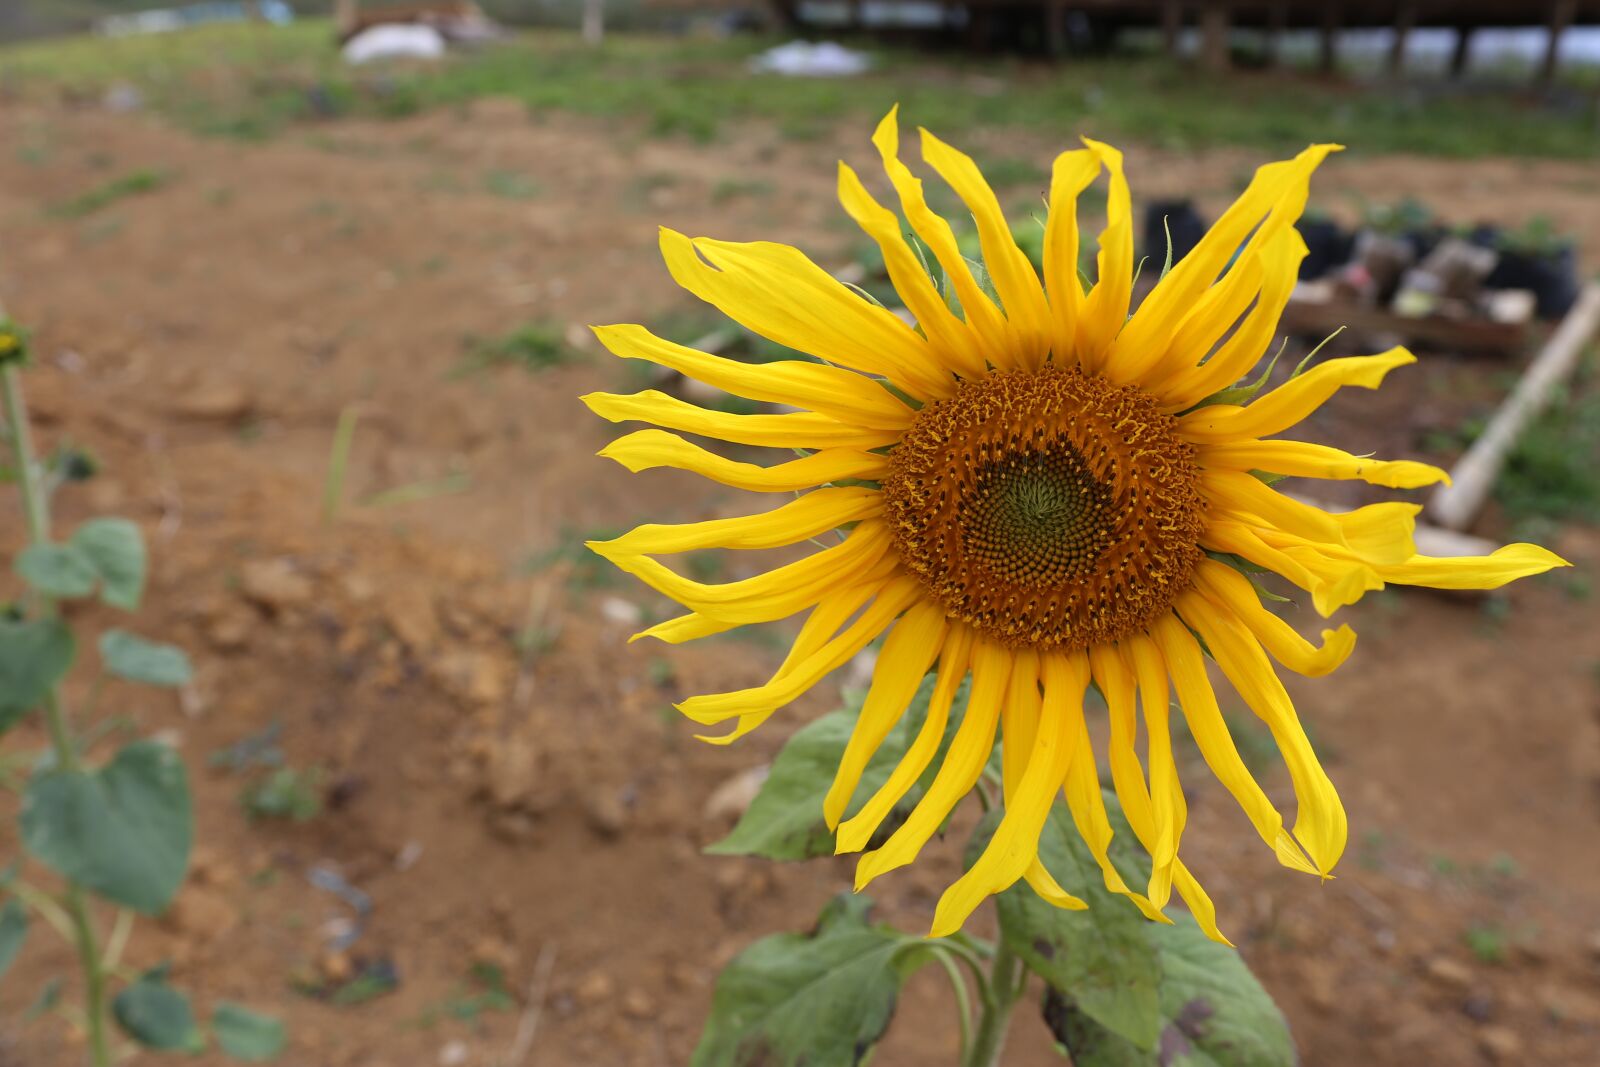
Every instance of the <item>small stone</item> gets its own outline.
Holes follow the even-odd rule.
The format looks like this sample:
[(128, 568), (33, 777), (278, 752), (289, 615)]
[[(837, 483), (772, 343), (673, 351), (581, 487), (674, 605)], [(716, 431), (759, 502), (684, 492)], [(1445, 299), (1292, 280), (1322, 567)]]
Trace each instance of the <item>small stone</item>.
[(613, 788), (601, 788), (591, 794), (587, 808), (587, 813), (590, 826), (602, 837), (615, 838), (621, 835), (626, 828), (629, 820), (629, 811), (619, 791)]
[(495, 804), (504, 809), (518, 808), (530, 797), (536, 781), (540, 763), (539, 752), (531, 736), (526, 731), (512, 734), (499, 744), (490, 748), (488, 752), (487, 781), (490, 795)]
[(1522, 1063), (1523, 1042), (1516, 1032), (1505, 1026), (1484, 1026), (1478, 1034), (1480, 1044), (1484, 1051), (1497, 1063)]
[(318, 962), (318, 970), (325, 979), (333, 983), (341, 983), (349, 979), (354, 972), (354, 967), (348, 953), (331, 951), (322, 956)]
[(1538, 989), (1537, 998), (1540, 1006), (1552, 1020), (1588, 1027), (1600, 1026), (1600, 1001), (1580, 990), (1557, 984), (1548, 984)]
[(503, 704), (509, 689), (510, 663), (509, 658), (474, 649), (459, 649), (446, 652), (435, 661), (433, 674), (438, 683), (453, 697), (465, 703), (480, 706)]
[(385, 617), (394, 633), (413, 654), (421, 656), (436, 645), (439, 634), (439, 623), (431, 596), (419, 586), (402, 582), (389, 591), (384, 603)]
[(510, 972), (517, 963), (518, 953), (512, 945), (500, 938), (486, 937), (479, 941), (473, 950), (472, 957), (473, 963), (497, 969), (503, 974)]
[(1466, 988), (1472, 983), (1473, 974), (1470, 968), (1456, 960), (1446, 957), (1438, 957), (1427, 963), (1427, 971), (1430, 977), (1440, 984), (1457, 988)]
[(593, 1007), (610, 1001), (614, 995), (614, 984), (609, 976), (602, 972), (592, 972), (581, 981), (574, 992), (575, 999), (580, 1006)]
[(1471, 1019), (1477, 1022), (1488, 1022), (1494, 1015), (1494, 999), (1487, 991), (1475, 991), (1467, 996), (1462, 1003), (1462, 1011)]
[(642, 611), (639, 606), (621, 597), (609, 596), (602, 600), (599, 606), (602, 618), (607, 622), (617, 626), (630, 627), (638, 625), (642, 619)]
[(219, 382), (200, 385), (183, 394), (173, 404), (171, 409), (176, 415), (186, 418), (205, 421), (230, 422), (240, 421), (252, 413), (253, 405), (250, 396), (237, 385)]
[(764, 764), (743, 771), (730, 778), (717, 787), (704, 804), (703, 814), (707, 822), (730, 822), (742, 816), (749, 807), (770, 773), (770, 765)]
[(440, 1067), (459, 1067), (467, 1062), (469, 1054), (468, 1047), (465, 1042), (458, 1039), (447, 1042), (439, 1051), (438, 1060)]
[(240, 590), (247, 599), (274, 612), (304, 605), (312, 599), (314, 589), (310, 579), (298, 571), (290, 560), (283, 558), (253, 560), (244, 565), (240, 573)]
[(623, 998), (622, 1007), (625, 1014), (632, 1018), (640, 1020), (646, 1020), (654, 1018), (657, 1013), (657, 1007), (653, 999), (647, 994), (639, 990), (631, 990)]

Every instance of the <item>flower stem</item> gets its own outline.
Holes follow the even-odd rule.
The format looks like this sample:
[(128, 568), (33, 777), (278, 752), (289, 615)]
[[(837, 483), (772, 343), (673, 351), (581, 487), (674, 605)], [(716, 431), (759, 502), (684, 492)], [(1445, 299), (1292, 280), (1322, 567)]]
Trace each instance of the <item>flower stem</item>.
[[(0, 387), (9, 431), (9, 438), (30, 542), (38, 545), (50, 541), (49, 502), (34, 456), (19, 370), (15, 362), (0, 366)], [(91, 1064), (95, 1067), (110, 1067), (111, 1057), (105, 1026), (105, 979), (92, 916), (81, 886), (69, 881), (62, 899), (74, 932), (85, 983), (85, 1013)], [(53, 686), (44, 698), (42, 708), (55, 757), (57, 769), (69, 771), (79, 769), (78, 755), (57, 690)], [(41, 598), (41, 609), (47, 614), (53, 614), (56, 606), (47, 598)]]
[(990, 978), (976, 1033), (967, 1050), (962, 1067), (999, 1067), (1012, 1011), (1022, 993), (1026, 977), (1020, 962), (1001, 939), (997, 944), (990, 970)]

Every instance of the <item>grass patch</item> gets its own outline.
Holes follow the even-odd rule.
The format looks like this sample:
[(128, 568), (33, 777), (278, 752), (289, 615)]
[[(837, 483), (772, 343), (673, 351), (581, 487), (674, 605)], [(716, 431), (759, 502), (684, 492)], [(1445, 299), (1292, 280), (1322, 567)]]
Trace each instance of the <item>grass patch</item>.
[(86, 217), (126, 198), (150, 192), (163, 187), (170, 179), (168, 172), (151, 169), (138, 169), (108, 180), (79, 195), (57, 203), (50, 208), (50, 213), (61, 218), (76, 219)]
[(1495, 498), (1518, 525), (1542, 521), (1600, 521), (1600, 385), (1591, 371), (1569, 394), (1562, 396), (1522, 434), (1495, 486)]
[(321, 772), (315, 768), (304, 770), (284, 765), (264, 778), (245, 787), (240, 793), (240, 804), (251, 819), (281, 819), (301, 823), (315, 818), (323, 810), (320, 786)]
[(544, 319), (519, 327), (495, 339), (468, 339), (467, 354), (451, 373), (451, 377), (462, 377), (504, 366), (516, 366), (530, 373), (535, 373), (572, 362), (579, 358), (579, 353), (566, 342), (564, 331), (559, 324)]
[(503, 170), (495, 170), (487, 173), (483, 180), (484, 191), (497, 197), (516, 200), (527, 200), (535, 198), (542, 192), (542, 188), (537, 181), (519, 172)]
[[(1002, 57), (935, 56), (908, 49), (882, 48), (875, 71), (851, 80), (795, 79), (748, 73), (747, 60), (776, 39), (756, 36), (711, 40), (613, 34), (600, 49), (584, 46), (576, 34), (552, 31), (527, 32), (500, 46), (433, 66), (351, 70), (341, 65), (328, 22), (308, 19), (287, 27), (219, 26), (177, 34), (112, 39), (80, 37), (0, 48), (0, 72), (18, 92), (83, 97), (123, 82), (137, 86), (149, 107), (203, 133), (254, 139), (269, 136), (292, 123), (347, 115), (400, 116), (489, 96), (515, 97), (535, 113), (552, 110), (639, 121), (651, 136), (712, 140), (732, 122), (765, 119), (795, 138), (817, 136), (843, 121), (866, 127), (899, 101), (906, 119), (954, 136), (982, 128), (1026, 128), (1060, 137), (1077, 133), (1139, 140), (1177, 149), (1233, 144), (1280, 152), (1298, 150), (1311, 138), (1342, 141), (1366, 152), (1402, 152), (1462, 157), (1487, 155), (1593, 158), (1600, 153), (1593, 131), (1600, 106), (1592, 97), (1559, 108), (1496, 88), (1480, 89), (1420, 81), (1397, 93), (1391, 87), (1351, 82), (1335, 87), (1291, 71), (1242, 73), (1226, 78), (1199, 78), (1190, 67), (1153, 56), (1122, 55), (1050, 65)], [(1035, 167), (1014, 167), (995, 160), (1010, 183), (1039, 182)], [(1072, 130), (1063, 129), (1063, 115), (1075, 116)]]

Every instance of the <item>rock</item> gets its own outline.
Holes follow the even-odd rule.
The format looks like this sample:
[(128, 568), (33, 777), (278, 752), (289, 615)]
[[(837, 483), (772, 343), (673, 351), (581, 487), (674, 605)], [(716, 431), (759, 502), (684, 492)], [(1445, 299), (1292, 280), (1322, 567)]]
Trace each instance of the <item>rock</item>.
[(252, 413), (254, 406), (250, 396), (240, 387), (231, 383), (215, 382), (200, 385), (189, 390), (179, 397), (171, 406), (172, 412), (180, 417), (203, 421), (228, 422), (241, 421)]
[(441, 1047), (438, 1056), (439, 1067), (459, 1067), (467, 1062), (470, 1050), (465, 1042), (458, 1039), (449, 1041)]
[(614, 984), (609, 976), (602, 972), (592, 972), (581, 981), (574, 991), (574, 998), (581, 1007), (594, 1007), (610, 1001), (614, 995)]
[(234, 930), (239, 921), (238, 913), (224, 894), (203, 884), (193, 883), (183, 889), (162, 917), (162, 923), (200, 946), (212, 946)]
[(623, 997), (622, 1008), (625, 1014), (633, 1019), (642, 1020), (654, 1019), (658, 1011), (656, 1003), (649, 995), (640, 990), (631, 990)]
[(517, 963), (518, 957), (517, 949), (502, 938), (485, 937), (478, 942), (472, 953), (472, 963), (497, 969), (503, 975), (509, 973)]
[(618, 838), (627, 827), (630, 815), (628, 807), (619, 791), (614, 788), (604, 787), (591, 792), (586, 810), (590, 827), (603, 838)]
[(1537, 991), (1537, 999), (1540, 1006), (1552, 1020), (1589, 1027), (1600, 1026), (1600, 1003), (1592, 996), (1580, 990), (1557, 984), (1546, 984)]
[(1442, 985), (1459, 989), (1466, 989), (1473, 982), (1473, 974), (1470, 968), (1456, 960), (1446, 957), (1438, 957), (1428, 962), (1426, 970), (1430, 978)]
[(426, 590), (417, 585), (402, 583), (392, 588), (384, 598), (384, 613), (387, 621), (397, 637), (415, 655), (422, 656), (434, 647), (439, 637), (439, 623), (432, 599)]
[(227, 612), (217, 616), (207, 623), (204, 633), (207, 640), (217, 651), (228, 652), (241, 650), (248, 644), (252, 620), (241, 612)]
[(1524, 1044), (1522, 1039), (1516, 1032), (1505, 1026), (1494, 1025), (1483, 1027), (1478, 1034), (1480, 1046), (1496, 1063), (1521, 1063)]
[(770, 765), (764, 764), (745, 770), (726, 780), (714, 790), (704, 805), (703, 816), (707, 822), (730, 822), (739, 818), (749, 807), (770, 773)]
[(607, 622), (617, 626), (630, 627), (637, 626), (642, 620), (642, 612), (638, 605), (620, 597), (610, 596), (603, 599), (599, 606), (602, 618)]
[(1487, 1022), (1494, 1016), (1494, 998), (1488, 991), (1478, 990), (1468, 995), (1462, 1003), (1462, 1012), (1475, 1022)]
[(290, 560), (283, 558), (252, 560), (243, 565), (240, 574), (240, 590), (248, 600), (275, 613), (307, 604), (312, 599), (314, 588), (310, 579), (298, 571)]
[(471, 705), (490, 706), (504, 703), (509, 690), (511, 666), (509, 659), (486, 651), (473, 649), (455, 649), (444, 653), (434, 662), (432, 674), (439, 685), (454, 698)]
[(492, 801), (501, 808), (510, 809), (522, 806), (530, 799), (535, 785), (540, 764), (539, 753), (529, 732), (519, 732), (511, 735), (488, 750), (487, 783)]

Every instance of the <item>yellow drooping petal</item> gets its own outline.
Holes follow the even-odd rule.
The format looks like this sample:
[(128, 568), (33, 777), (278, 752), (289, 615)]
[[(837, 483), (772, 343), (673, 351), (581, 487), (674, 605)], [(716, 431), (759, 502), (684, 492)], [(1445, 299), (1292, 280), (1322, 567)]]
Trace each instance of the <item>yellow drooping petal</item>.
[(813, 654), (772, 679), (765, 685), (733, 692), (690, 697), (676, 706), (685, 716), (699, 723), (711, 725), (751, 713), (781, 708), (805, 693), (823, 677), (843, 664), (886, 630), (897, 615), (919, 599), (920, 587), (914, 579), (898, 578), (891, 581), (857, 619)]
[(1539, 546), (1523, 542), (1502, 547), (1487, 557), (1448, 557), (1436, 558), (1417, 555), (1402, 563), (1375, 567), (1383, 580), (1400, 584), (1445, 589), (1496, 589), (1516, 579), (1571, 565), (1567, 560)]
[(1020, 781), (1029, 761), (1038, 727), (1042, 697), (1040, 690), (1040, 656), (1035, 650), (1025, 648), (1014, 651), (1007, 696), (1001, 714), (1002, 776), (1002, 795), (1007, 802)]
[(1179, 596), (1177, 608), (1185, 621), (1201, 636), (1220, 668), (1252, 711), (1268, 726), (1289, 770), (1298, 805), (1294, 836), (1321, 875), (1327, 877), (1342, 854), (1348, 838), (1348, 821), (1337, 792), (1317, 759), (1290, 700), (1257, 641), (1241, 623), (1228, 617), (1208, 600), (1191, 590)]
[(1077, 326), (1083, 312), (1084, 294), (1079, 272), (1080, 235), (1077, 220), (1077, 200), (1098, 175), (1101, 168), (1098, 155), (1088, 148), (1061, 152), (1053, 163), (1043, 257), (1043, 275), (1055, 329), (1052, 359), (1062, 365), (1071, 365), (1077, 362)]
[(921, 129), (923, 159), (950, 185), (972, 214), (977, 226), (983, 260), (1006, 316), (1015, 333), (1015, 361), (1022, 370), (1036, 370), (1042, 363), (1051, 345), (1050, 311), (1039, 279), (1028, 256), (1018, 247), (999, 201), (970, 157)]
[(1186, 803), (1177, 774), (1169, 727), (1169, 672), (1161, 651), (1149, 635), (1139, 633), (1128, 638), (1127, 649), (1137, 682), (1138, 692), (1146, 723), (1152, 818), (1152, 840), (1144, 842), (1152, 858), (1152, 872), (1146, 895), (1156, 907), (1164, 907), (1170, 897), (1175, 875), (1178, 849), (1187, 814)]
[(665, 228), (661, 232), (661, 250), (674, 281), (749, 330), (791, 348), (862, 372), (883, 376), (914, 396), (938, 395), (943, 385), (926, 341), (890, 311), (869, 302), (790, 246), (765, 242), (738, 243), (688, 237)]
[(634, 394), (589, 393), (580, 398), (592, 411), (611, 422), (638, 421), (734, 443), (765, 447), (821, 449), (839, 447), (867, 450), (892, 444), (900, 437), (896, 431), (856, 427), (813, 412), (742, 415), (704, 409), (653, 389)]
[(775, 508), (758, 514), (684, 524), (643, 524), (612, 540), (589, 542), (591, 548), (608, 558), (626, 554), (670, 554), (713, 548), (756, 550), (787, 546), (882, 513), (883, 497), (878, 490), (866, 487), (822, 487)]
[[(949, 364), (949, 368), (967, 377), (976, 377), (986, 370), (982, 343), (969, 325), (953, 313), (922, 262), (906, 243), (898, 216), (878, 203), (867, 190), (853, 169), (841, 161), (839, 165), (838, 194), (847, 213), (878, 246), (884, 258), (886, 268), (896, 292), (941, 357)], [(940, 395), (946, 395), (955, 388), (953, 377), (949, 385)]]
[(1077, 350), (1080, 363), (1088, 373), (1097, 373), (1104, 369), (1112, 345), (1126, 321), (1131, 297), (1134, 262), (1132, 205), (1121, 152), (1108, 145), (1085, 138), (1084, 142), (1110, 174), (1110, 186), (1107, 202), (1107, 224), (1100, 237), (1097, 261), (1097, 281), (1086, 297), (1077, 326)]
[(1010, 650), (984, 637), (975, 637), (972, 655), (972, 683), (967, 710), (933, 782), (906, 820), (880, 849), (863, 854), (857, 865), (855, 887), (858, 891), (882, 874), (911, 862), (960, 800), (968, 794), (980, 778), (993, 746), (1001, 707), (1006, 692), (1011, 662)]
[(1213, 513), (1220, 518), (1254, 520), (1307, 539), (1342, 545), (1345, 541), (1344, 529), (1337, 520), (1326, 512), (1282, 494), (1251, 475), (1238, 471), (1203, 468), (1200, 481)]
[(1200, 545), (1210, 550), (1233, 554), (1278, 574), (1312, 595), (1313, 605), (1322, 616), (1327, 617), (1339, 608), (1355, 603), (1367, 592), (1383, 588), (1383, 582), (1372, 568), (1358, 562), (1330, 559), (1321, 554), (1283, 549), (1267, 543), (1257, 531), (1241, 523), (1228, 521), (1212, 521), (1202, 536)]
[(1331, 672), (1346, 660), (1355, 647), (1356, 635), (1348, 625), (1342, 625), (1336, 630), (1324, 629), (1321, 634), (1324, 643), (1320, 648), (1310, 643), (1285, 622), (1264, 607), (1249, 579), (1228, 565), (1212, 559), (1201, 560), (1195, 574), (1196, 588), (1219, 607), (1227, 610), (1243, 623), (1277, 661), (1289, 669), (1306, 676), (1320, 676)]
[(1288, 227), (1277, 232), (1261, 246), (1255, 257), (1262, 269), (1261, 287), (1254, 306), (1238, 327), (1203, 364), (1171, 371), (1164, 381), (1152, 378), (1148, 386), (1161, 400), (1161, 409), (1168, 413), (1184, 411), (1208, 397), (1234, 385), (1262, 360), (1271, 348), (1283, 313), (1298, 280), (1299, 265), (1309, 251), (1296, 228)]
[[(1392, 501), (1367, 505), (1352, 511), (1332, 514), (1332, 518), (1340, 525), (1344, 538), (1343, 550), (1347, 550), (1351, 558), (1370, 565), (1401, 563), (1416, 553), (1414, 537), (1417, 516), (1421, 511), (1421, 505)], [(1339, 545), (1324, 545), (1324, 549), (1331, 555), (1343, 555)]]
[(1038, 842), (1055, 797), (1060, 791), (1069, 766), (1082, 721), (1082, 699), (1087, 680), (1087, 666), (1081, 654), (1075, 657), (1047, 656), (1043, 661), (1043, 695), (1036, 736), (1027, 755), (1026, 768), (1006, 802), (1004, 815), (987, 845), (969, 870), (942, 894), (929, 935), (936, 938), (956, 932), (984, 899), (1013, 885), (1038, 861)]
[(857, 720), (823, 804), (824, 819), (830, 829), (836, 829), (868, 764), (915, 696), (923, 677), (939, 651), (948, 623), (941, 608), (925, 600), (911, 607), (890, 631), (874, 666), (872, 681)]
[(857, 814), (839, 826), (836, 833), (836, 852), (841, 853), (858, 852), (866, 846), (885, 818), (923, 774), (943, 740), (954, 698), (969, 669), (973, 638), (972, 629), (955, 622), (949, 628), (939, 654), (937, 669), (938, 675), (926, 717), (916, 737), (883, 786), (865, 803)]
[(1192, 736), (1209, 768), (1240, 805), (1265, 842), (1273, 848), (1281, 864), (1306, 873), (1318, 873), (1283, 825), (1283, 820), (1240, 757), (1216, 701), (1198, 644), (1188, 630), (1171, 614), (1154, 623), (1150, 633), (1165, 660)]
[(1201, 464), (1206, 467), (1246, 471), (1254, 470), (1287, 476), (1335, 480), (1357, 480), (1394, 489), (1410, 489), (1449, 481), (1448, 472), (1428, 464), (1406, 460), (1380, 460), (1357, 456), (1329, 446), (1299, 441), (1269, 440), (1265, 441), (1240, 441), (1202, 445), (1198, 450)]
[(698, 446), (674, 434), (655, 428), (629, 433), (606, 446), (597, 454), (618, 462), (634, 473), (660, 467), (685, 470), (730, 487), (759, 492), (793, 492), (846, 480), (877, 480), (887, 471), (887, 458), (881, 454), (845, 448), (829, 449), (768, 467), (729, 459)]
[(844, 423), (877, 429), (904, 430), (916, 413), (874, 379), (841, 367), (798, 360), (778, 360), (757, 365), (708, 354), (655, 336), (642, 325), (615, 325), (592, 327), (601, 343), (618, 357), (650, 361), (742, 398), (810, 409)]
[(1378, 355), (1332, 359), (1318, 365), (1244, 407), (1220, 404), (1203, 407), (1179, 419), (1179, 432), (1196, 443), (1205, 443), (1262, 438), (1281, 432), (1300, 422), (1324, 403), (1341, 387), (1349, 386), (1376, 389), (1390, 370), (1415, 362), (1417, 358), (1404, 348), (1396, 347)]

